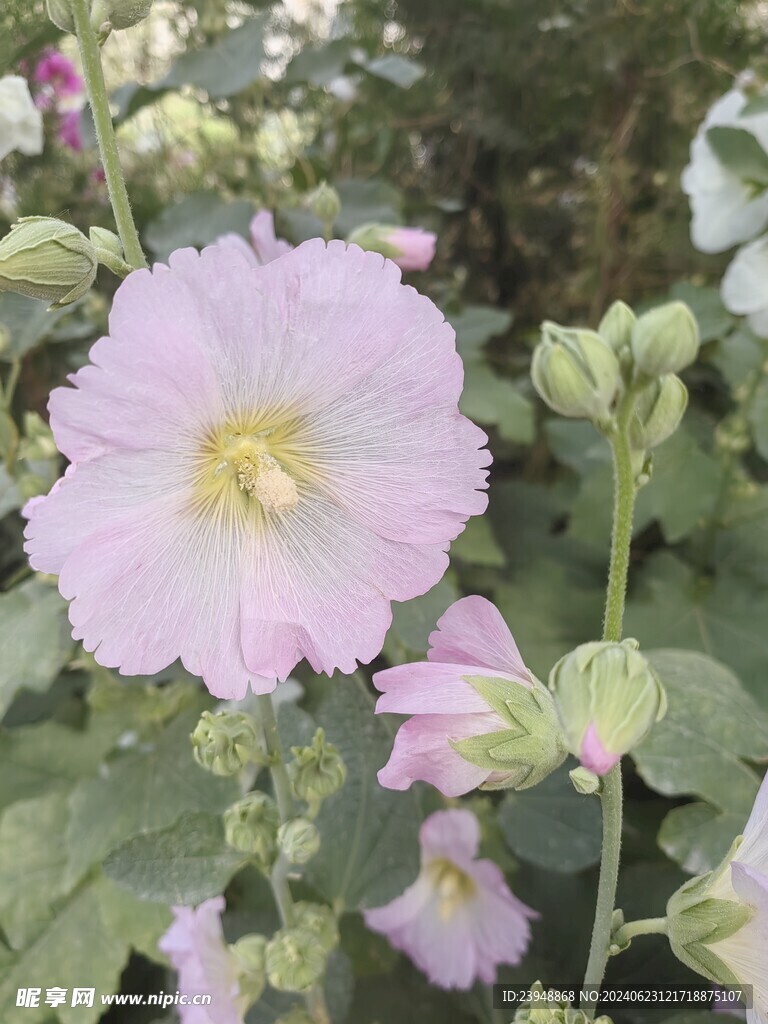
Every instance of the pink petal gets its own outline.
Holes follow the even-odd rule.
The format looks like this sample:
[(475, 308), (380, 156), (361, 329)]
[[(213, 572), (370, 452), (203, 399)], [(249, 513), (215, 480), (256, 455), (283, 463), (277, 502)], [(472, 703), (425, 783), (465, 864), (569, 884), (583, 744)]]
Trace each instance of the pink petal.
[(590, 723), (583, 738), (579, 755), (582, 765), (598, 775), (604, 775), (614, 767), (621, 759), (621, 754), (608, 752), (603, 745), (597, 733), (594, 723)]
[(460, 740), (498, 729), (498, 717), (492, 714), (467, 714), (463, 715), (420, 715), (404, 723), (397, 732), (389, 760), (377, 775), (380, 784), (389, 789), (405, 790), (416, 780), (430, 783), (447, 797), (455, 797), (474, 790), (487, 779), (491, 772), (467, 761), (450, 746), (448, 739)]
[(250, 231), (253, 248), (258, 262), (263, 265), (268, 263), (291, 251), (292, 247), (289, 242), (276, 238), (273, 214), (269, 211), (262, 210), (254, 216), (251, 222)]
[(376, 713), (429, 714), (454, 715), (470, 713), (489, 713), (489, 705), (470, 684), (464, 681), (461, 677), (482, 675), (484, 670), (477, 666), (444, 665), (431, 662), (418, 662), (398, 666), (376, 673), (373, 677), (374, 685), (384, 694), (377, 701)]
[(393, 228), (386, 241), (400, 250), (400, 255), (391, 257), (404, 271), (423, 271), (428, 269), (434, 258), (437, 238), (434, 233), (418, 228)]
[(494, 671), (501, 671), (520, 681), (530, 684), (530, 676), (512, 636), (500, 612), (491, 602), (480, 596), (469, 596), (456, 602), (446, 611), (437, 624), (437, 628), (429, 637), (430, 649), (428, 656), (430, 662), (470, 664)]
[(477, 818), (472, 812), (462, 809), (452, 809), (433, 813), (425, 820), (420, 831), (420, 840), (423, 861), (443, 857), (454, 862), (461, 867), (470, 863), (476, 855), (479, 848), (480, 838), (480, 826)]
[(523, 958), (530, 942), (530, 920), (540, 916), (511, 893), (501, 870), (491, 860), (480, 860), (471, 865), (470, 872), (478, 886), (478, 896), (472, 907), (473, 919), (473, 939), (477, 953), (478, 973), (481, 980), (491, 984), (496, 980), (496, 967), (500, 964), (518, 965)]

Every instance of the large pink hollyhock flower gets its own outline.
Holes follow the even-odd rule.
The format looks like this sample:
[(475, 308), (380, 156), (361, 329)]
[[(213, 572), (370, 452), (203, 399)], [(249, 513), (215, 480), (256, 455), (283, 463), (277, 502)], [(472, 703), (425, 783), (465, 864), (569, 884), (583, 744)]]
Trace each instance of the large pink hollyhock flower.
[(425, 820), (420, 830), (421, 868), (418, 878), (403, 894), (384, 907), (364, 911), (365, 922), (369, 928), (386, 936), (392, 946), (404, 952), (433, 983), (443, 988), (469, 989), (476, 979), (489, 983), (494, 983), (498, 964), (519, 964), (530, 942), (529, 919), (539, 916), (512, 894), (499, 867), (488, 859), (476, 859), (481, 832), (477, 819), (470, 811), (462, 810), (437, 811)]
[(240, 993), (238, 978), (238, 962), (225, 943), (221, 923), (221, 915), (225, 906), (224, 897), (215, 897), (204, 902), (196, 908), (173, 907), (174, 922), (158, 942), (158, 949), (167, 955), (178, 974), (178, 991), (189, 1000), (206, 995), (211, 997), (210, 1005), (179, 1004), (178, 1008), (181, 1024), (243, 1024), (245, 1002)]
[(377, 702), (376, 713), (391, 712), (412, 715), (398, 730), (389, 762), (378, 773), (379, 782), (387, 788), (404, 790), (416, 780), (429, 782), (448, 797), (458, 796), (494, 779), (495, 773), (466, 761), (449, 743), (510, 728), (463, 676), (489, 676), (514, 681), (530, 689), (532, 680), (511, 634), (498, 609), (484, 597), (470, 596), (455, 602), (443, 615), (429, 639), (428, 661), (403, 665), (375, 673), (373, 683), (383, 694)]
[(430, 589), (446, 572), (448, 543), (460, 533), (467, 518), (486, 509), (486, 435), (457, 412), (464, 374), (451, 329), (432, 302), (400, 283), (399, 270), (380, 256), (316, 239), (257, 269), (232, 247), (177, 251), (166, 265), (132, 273), (117, 290), (108, 335), (93, 346), (90, 363), (71, 378), (75, 387), (54, 390), (49, 405), (55, 442), (76, 467), (29, 515), (26, 548), (35, 569), (60, 575), (59, 588), (70, 604), (73, 633), (102, 665), (130, 674), (153, 674), (179, 658), (217, 696), (242, 699), (249, 687), (267, 693), (305, 656), (316, 671), (348, 673), (378, 655), (391, 620), (391, 600), (405, 601)]
[(292, 250), (293, 246), (286, 240), (277, 238), (274, 223), (274, 216), (270, 211), (262, 210), (255, 215), (250, 224), (250, 231), (251, 245), (241, 236), (233, 232), (225, 234), (216, 240), (216, 244), (235, 247), (244, 255), (253, 266), (262, 266), (274, 260)]

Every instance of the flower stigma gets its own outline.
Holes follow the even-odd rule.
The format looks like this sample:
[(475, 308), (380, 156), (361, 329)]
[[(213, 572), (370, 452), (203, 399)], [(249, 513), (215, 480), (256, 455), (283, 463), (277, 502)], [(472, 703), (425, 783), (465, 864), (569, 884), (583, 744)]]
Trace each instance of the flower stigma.
[(439, 917), (446, 922), (450, 921), (461, 907), (475, 896), (477, 887), (473, 879), (455, 864), (446, 858), (437, 858), (428, 865), (427, 870), (428, 875), (437, 895), (439, 903)]

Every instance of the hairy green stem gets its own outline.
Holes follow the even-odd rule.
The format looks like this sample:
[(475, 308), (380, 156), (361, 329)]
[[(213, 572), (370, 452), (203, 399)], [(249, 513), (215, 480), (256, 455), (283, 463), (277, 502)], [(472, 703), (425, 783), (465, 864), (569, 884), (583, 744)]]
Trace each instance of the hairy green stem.
[(117, 229), (121, 239), (127, 264), (136, 269), (146, 267), (146, 262), (134, 221), (119, 155), (96, 33), (91, 24), (88, 0), (72, 0), (72, 9), (85, 80), (108, 190)]
[(613, 940), (617, 945), (622, 946), (627, 942), (636, 936), (654, 934), (667, 934), (667, 917), (654, 918), (642, 919), (624, 924), (614, 933)]
[[(603, 640), (621, 641), (628, 574), (636, 487), (629, 436), (629, 423), (634, 407), (635, 396), (631, 389), (625, 396), (619, 408), (616, 426), (610, 438), (614, 470), (614, 508), (610, 563), (604, 619)], [(601, 794), (603, 829), (602, 851), (595, 916), (588, 961), (584, 981), (585, 987), (597, 987), (602, 983), (608, 959), (620, 861), (622, 825), (622, 784), (621, 767), (618, 763), (605, 777)], [(594, 1014), (596, 1003), (588, 1003), (584, 1008), (590, 1015)]]
[[(273, 702), (270, 694), (263, 694), (256, 698), (259, 718), (263, 734), (264, 747), (269, 759), (269, 768), (281, 823), (285, 823), (294, 817), (294, 801), (289, 777), (283, 754)], [(282, 851), (278, 856), (270, 875), (269, 880), (282, 923), (286, 927), (290, 928), (295, 922), (294, 904), (288, 881), (289, 864)], [(316, 1024), (330, 1024), (330, 1018), (326, 1005), (322, 985), (317, 982), (305, 997), (308, 1010)]]

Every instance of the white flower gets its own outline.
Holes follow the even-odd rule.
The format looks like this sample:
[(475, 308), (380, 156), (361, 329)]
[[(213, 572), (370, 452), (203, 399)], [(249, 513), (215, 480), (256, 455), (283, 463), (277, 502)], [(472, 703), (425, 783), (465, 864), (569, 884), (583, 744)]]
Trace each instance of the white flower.
[(755, 237), (768, 226), (768, 192), (755, 196), (754, 189), (736, 174), (722, 165), (707, 139), (707, 131), (716, 125), (743, 129), (752, 133), (764, 149), (768, 149), (768, 112), (741, 117), (741, 112), (747, 102), (747, 97), (740, 88), (734, 88), (718, 100), (710, 109), (691, 144), (690, 161), (682, 173), (681, 184), (690, 199), (692, 211), (691, 237), (694, 247), (705, 253), (722, 252), (735, 245)]
[(37, 155), (43, 152), (43, 124), (42, 113), (35, 106), (25, 79), (19, 76), (5, 76), (0, 81), (0, 161), (15, 149), (28, 156)]
[(721, 284), (721, 293), (723, 302), (727, 309), (736, 315), (746, 315), (751, 328), (759, 337), (768, 338), (768, 234), (742, 247), (737, 253), (727, 270)]

